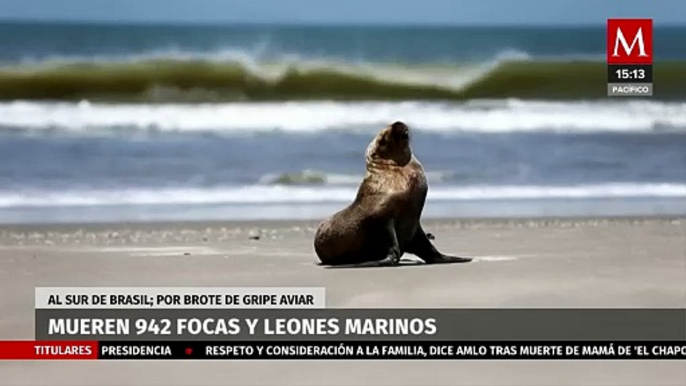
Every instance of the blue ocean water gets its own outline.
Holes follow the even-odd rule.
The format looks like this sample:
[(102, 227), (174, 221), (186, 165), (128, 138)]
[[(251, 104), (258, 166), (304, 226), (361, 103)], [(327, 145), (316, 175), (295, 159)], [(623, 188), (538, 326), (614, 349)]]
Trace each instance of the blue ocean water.
[(686, 81), (679, 76), (686, 67), (686, 28), (659, 28), (655, 31), (656, 97), (648, 99), (605, 98), (604, 28), (472, 28), (187, 26), (0, 24), (0, 222), (134, 221), (228, 219), (320, 218), (351, 202), (364, 171), (364, 149), (375, 133), (388, 123), (401, 119), (413, 128), (412, 149), (426, 169), (431, 184), (426, 212), (429, 217), (536, 216), (686, 214)]
[[(225, 26), (93, 24), (9, 23), (0, 24), (0, 59), (6, 62), (55, 58), (81, 58), (123, 57), (178, 53), (195, 54), (204, 57), (231, 52), (241, 52), (264, 58), (280, 58), (287, 55), (315, 58), (333, 58), (371, 62), (394, 61), (419, 63), (462, 60), (487, 60), (508, 51), (516, 51), (540, 58), (581, 57), (585, 56), (605, 58), (606, 31), (604, 27), (493, 27), (343, 26), (277, 26), (251, 25)], [(660, 59), (684, 59), (683, 48), (686, 44), (686, 27), (657, 26), (654, 33), (654, 56)]]

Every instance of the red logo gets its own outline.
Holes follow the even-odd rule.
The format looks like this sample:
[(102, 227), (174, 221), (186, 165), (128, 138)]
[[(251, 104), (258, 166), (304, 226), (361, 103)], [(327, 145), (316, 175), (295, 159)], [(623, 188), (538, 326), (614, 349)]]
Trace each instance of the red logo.
[(607, 64), (652, 64), (653, 60), (653, 24), (652, 19), (608, 19), (607, 26)]

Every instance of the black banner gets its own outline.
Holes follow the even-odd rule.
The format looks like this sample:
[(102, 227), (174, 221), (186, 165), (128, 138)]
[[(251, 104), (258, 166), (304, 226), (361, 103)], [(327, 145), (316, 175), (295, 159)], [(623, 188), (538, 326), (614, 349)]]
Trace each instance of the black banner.
[(260, 342), (321, 341), (339, 342), (346, 341), (442, 341), (446, 342), (481, 341), (686, 341), (686, 310), (682, 309), (308, 309), (304, 310), (282, 309), (165, 309), (155, 310), (135, 309), (37, 309), (35, 313), (35, 339), (49, 341), (63, 340), (116, 341), (213, 341)]
[(339, 342), (323, 341), (275, 341), (271, 342), (261, 341), (240, 342), (236, 341), (171, 341), (167, 342), (137, 341), (109, 341), (99, 343), (98, 359), (117, 360), (149, 359), (158, 360), (174, 359), (189, 360), (297, 360), (452, 360), (674, 360), (686, 360), (686, 342), (646, 341), (589, 341), (585, 342), (575, 341), (553, 342), (529, 341), (473, 342), (435, 341), (414, 342), (408, 341), (343, 341)]

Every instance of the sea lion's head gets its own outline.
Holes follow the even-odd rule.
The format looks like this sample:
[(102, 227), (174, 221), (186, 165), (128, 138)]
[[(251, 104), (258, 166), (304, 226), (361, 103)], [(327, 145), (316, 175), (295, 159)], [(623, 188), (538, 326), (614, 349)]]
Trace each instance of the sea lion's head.
[(389, 165), (404, 166), (411, 160), (412, 156), (410, 145), (410, 130), (408, 126), (402, 122), (398, 121), (381, 130), (372, 141), (367, 148), (366, 157), (368, 163)]

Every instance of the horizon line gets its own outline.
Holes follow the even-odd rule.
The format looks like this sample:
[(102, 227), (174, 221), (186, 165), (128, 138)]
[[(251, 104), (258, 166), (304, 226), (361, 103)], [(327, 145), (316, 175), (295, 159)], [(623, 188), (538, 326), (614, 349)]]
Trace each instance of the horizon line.
[[(285, 27), (386, 27), (395, 28), (410, 27), (433, 28), (460, 27), (480, 27), (484, 28), (503, 27), (545, 27), (549, 28), (562, 27), (605, 27), (607, 18), (597, 23), (490, 23), (424, 23), (350, 22), (316, 22), (308, 21), (278, 22), (256, 21), (251, 22), (239, 21), (205, 21), (157, 20), (114, 20), (54, 19), (14, 18), (0, 18), (0, 24), (21, 24), (96, 25), (119, 26), (133, 25), (140, 26), (169, 26), (192, 27), (227, 27), (234, 26)], [(671, 23), (656, 23), (654, 18), (654, 27), (686, 27), (686, 23), (681, 24)]]

